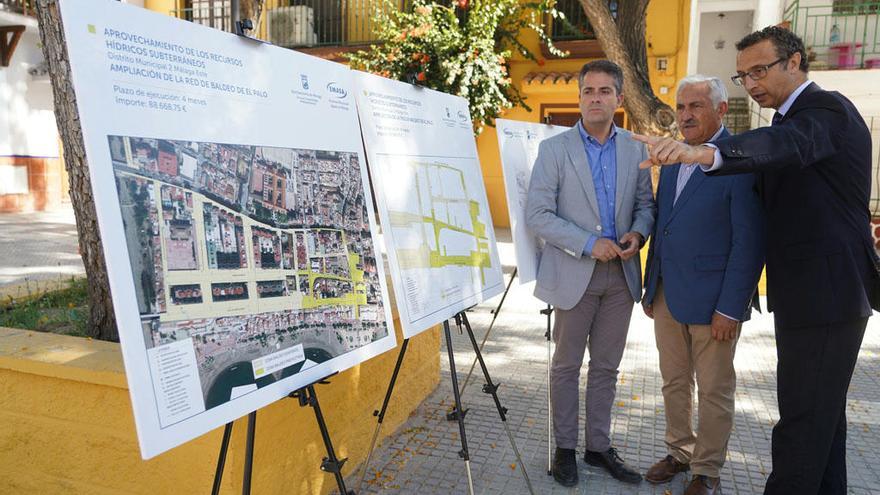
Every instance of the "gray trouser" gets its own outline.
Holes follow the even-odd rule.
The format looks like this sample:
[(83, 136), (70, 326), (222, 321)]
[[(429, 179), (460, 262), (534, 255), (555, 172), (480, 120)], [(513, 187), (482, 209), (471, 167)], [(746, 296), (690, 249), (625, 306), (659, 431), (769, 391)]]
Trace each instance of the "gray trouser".
[(615, 394), (618, 369), (623, 353), (634, 302), (627, 286), (619, 259), (608, 263), (597, 263), (589, 284), (580, 301), (570, 310), (556, 310), (553, 335), (556, 346), (551, 368), (551, 389), (556, 443), (558, 448), (575, 449), (578, 442), (579, 380), (585, 349), (589, 348), (588, 378), (585, 397), (586, 423), (586, 449), (592, 451), (606, 451), (610, 446), (610, 416)]

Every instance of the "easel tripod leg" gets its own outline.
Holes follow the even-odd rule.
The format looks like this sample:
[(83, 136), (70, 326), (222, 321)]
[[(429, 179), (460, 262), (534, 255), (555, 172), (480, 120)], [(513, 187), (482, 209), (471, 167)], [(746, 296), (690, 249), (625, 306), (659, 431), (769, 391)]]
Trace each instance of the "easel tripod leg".
[[(490, 335), (498, 316), (511, 287), (513, 282), (517, 275), (517, 268), (515, 268), (508, 283), (496, 308), (492, 310), (493, 317), (479, 346), (481, 352)], [(467, 374), (462, 386), (462, 394), (466, 393), (468, 385), (474, 370), (477, 363), (476, 359), (474, 359)]]
[(408, 345), (410, 339), (404, 339), (385, 395), (381, 409), (378, 411), (374, 411), (374, 415), (378, 418), (366, 460), (363, 466), (357, 489), (358, 494), (361, 491), (371, 460), (375, 447), (380, 429), (384, 419), (393, 389), (395, 385)]
[(250, 495), (253, 463), (253, 458), (256, 418), (256, 411), (252, 411), (248, 417), (248, 425), (246, 445), (242, 492), (243, 495)]
[(483, 388), (483, 392), (491, 395), (493, 399), (503, 425), (525, 481), (530, 494), (535, 494), (532, 485), (516, 443), (508, 425), (506, 415), (508, 409), (501, 405), (497, 392), (499, 385), (492, 382), (488, 369), (485, 363), (480, 349), (477, 343), (471, 326), (468, 320), (466, 313), (462, 312), (460, 315), (468, 334), (476, 355), (476, 359), (480, 364), (486, 383)]
[(320, 470), (334, 474), (340, 494), (350, 495), (354, 493), (348, 491), (345, 486), (344, 478), (341, 474), (341, 470), (347, 459), (338, 459), (335, 452), (329, 432), (320, 407), (313, 384), (306, 387), (306, 398), (307, 404), (313, 408), (328, 456), (323, 461)]
[(448, 319), (443, 324), (450, 366), (450, 371), (456, 410), (458, 412), (457, 417), (460, 433), (460, 438), (462, 449), (459, 453), (460, 457), (464, 460), (468, 479), (469, 495), (474, 495), (473, 481), (470, 466), (470, 462), (465, 429), (464, 424), (464, 417), (458, 383), (454, 359), (454, 353), (452, 345), (451, 334)]
[(214, 481), (212, 489), (212, 495), (219, 495), (226, 458), (233, 425), (233, 421), (225, 424), (223, 437), (221, 443), (221, 449), (218, 458)]

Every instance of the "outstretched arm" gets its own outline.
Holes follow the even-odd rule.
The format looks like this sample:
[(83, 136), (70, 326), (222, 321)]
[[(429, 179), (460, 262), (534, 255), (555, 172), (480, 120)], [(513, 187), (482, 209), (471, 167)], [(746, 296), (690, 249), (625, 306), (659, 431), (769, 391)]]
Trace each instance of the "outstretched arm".
[(648, 145), (650, 152), (649, 158), (640, 164), (641, 169), (657, 165), (671, 165), (677, 163), (697, 163), (704, 166), (704, 170), (722, 174), (745, 173), (778, 169), (793, 165), (808, 166), (823, 160), (837, 152), (840, 144), (839, 134), (841, 120), (845, 115), (838, 109), (822, 107), (796, 112), (779, 125), (756, 129), (715, 141), (712, 145), (691, 146), (667, 137), (632, 135), (635, 139)]

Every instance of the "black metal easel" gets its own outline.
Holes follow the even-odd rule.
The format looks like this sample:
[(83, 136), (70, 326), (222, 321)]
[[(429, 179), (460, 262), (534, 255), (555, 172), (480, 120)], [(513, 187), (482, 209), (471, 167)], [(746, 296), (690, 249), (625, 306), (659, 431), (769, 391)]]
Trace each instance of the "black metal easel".
[[(322, 471), (334, 474), (340, 494), (353, 495), (355, 493), (346, 489), (341, 470), (347, 459), (339, 459), (336, 455), (325, 420), (321, 411), (314, 385), (330, 383), (325, 378), (292, 392), (288, 397), (298, 399), (300, 407), (310, 407), (314, 409), (316, 418), (328, 455), (323, 459), (320, 467)], [(251, 486), (256, 418), (256, 410), (249, 414), (243, 478), (242, 483), (242, 495), (250, 495)], [(212, 495), (219, 495), (220, 488), (232, 429), (234, 422), (230, 422), (225, 425), (212, 491)]]
[[(497, 411), (507, 433), (512, 448), (515, 454), (530, 494), (535, 494), (515, 441), (507, 424), (506, 414), (508, 410), (502, 406), (497, 394), (499, 385), (492, 381), (466, 314), (463, 310), (454, 316), (455, 322), (461, 331), (462, 323), (467, 332), (486, 381), (483, 387), (483, 392), (492, 395)], [(449, 417), (458, 421), (460, 435), (461, 449), (458, 454), (464, 460), (468, 481), (469, 494), (473, 495), (474, 491), (472, 474), (470, 467), (470, 459), (464, 422), (467, 410), (462, 407), (461, 397), (454, 357), (449, 321), (445, 320), (443, 326), (449, 361), (455, 408)], [(374, 415), (378, 418), (377, 424), (367, 459), (364, 465), (359, 484), (359, 490), (365, 478), (380, 429), (383, 422), (394, 386), (408, 346), (409, 339), (404, 339), (401, 349), (384, 398), (381, 410), (374, 411)]]
[[(552, 411), (550, 373), (551, 360), (552, 360), (551, 316), (554, 310), (549, 303), (545, 309), (540, 310), (540, 314), (546, 316), (547, 325), (546, 326), (545, 336), (547, 343), (547, 393), (548, 415), (547, 421), (548, 431), (548, 439), (547, 446), (548, 450), (547, 459), (547, 474), (552, 476), (552, 457), (551, 450), (552, 428)], [(518, 269), (515, 267), (513, 272), (499, 303), (492, 311), (493, 317), (479, 346), (479, 352), (472, 363), (461, 390), (463, 396), (467, 391), (467, 387), (477, 362), (494, 326), (496, 320), (511, 287), (514, 279), (518, 273)], [(454, 412), (447, 415), (448, 420), (456, 420)]]
[[(492, 331), (493, 327), (515, 278), (516, 278), (518, 269), (515, 267), (510, 279), (502, 295), (501, 299), (495, 309), (491, 310), (493, 316), (482, 341), (478, 347), (481, 353)], [(462, 394), (466, 393), (469, 382), (478, 360), (475, 356), (461, 389)]]

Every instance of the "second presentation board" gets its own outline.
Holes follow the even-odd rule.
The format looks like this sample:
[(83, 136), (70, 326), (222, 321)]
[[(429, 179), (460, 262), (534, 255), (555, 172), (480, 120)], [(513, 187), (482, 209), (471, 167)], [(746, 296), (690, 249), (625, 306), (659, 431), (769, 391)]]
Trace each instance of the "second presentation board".
[(460, 311), (501, 293), (504, 289), (501, 266), (467, 102), (463, 98), (356, 71), (358, 108), (393, 279), (395, 294), (404, 334), (407, 338), (450, 318)]

